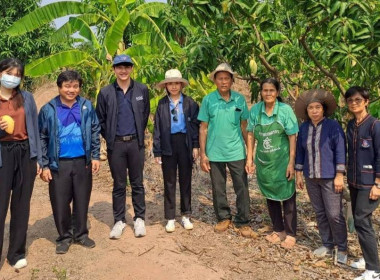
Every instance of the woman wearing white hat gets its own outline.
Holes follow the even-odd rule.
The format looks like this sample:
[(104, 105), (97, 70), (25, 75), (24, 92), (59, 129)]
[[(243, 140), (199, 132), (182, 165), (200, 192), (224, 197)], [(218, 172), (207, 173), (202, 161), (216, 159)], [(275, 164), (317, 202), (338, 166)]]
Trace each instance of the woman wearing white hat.
[(191, 98), (182, 93), (182, 89), (188, 85), (188, 81), (182, 78), (181, 72), (176, 69), (170, 69), (165, 74), (165, 79), (157, 84), (157, 88), (166, 90), (167, 95), (159, 101), (155, 115), (154, 132), (153, 152), (157, 163), (162, 164), (162, 168), (164, 181), (164, 203), (165, 217), (168, 221), (165, 228), (167, 232), (173, 232), (175, 229), (176, 191), (177, 168), (178, 168), (181, 202), (180, 200), (182, 218), (181, 223), (185, 229), (191, 230), (193, 227), (189, 217), (191, 213), (191, 185), (192, 165), (193, 161), (197, 159), (199, 146), (199, 123), (197, 119), (199, 108), (198, 104)]

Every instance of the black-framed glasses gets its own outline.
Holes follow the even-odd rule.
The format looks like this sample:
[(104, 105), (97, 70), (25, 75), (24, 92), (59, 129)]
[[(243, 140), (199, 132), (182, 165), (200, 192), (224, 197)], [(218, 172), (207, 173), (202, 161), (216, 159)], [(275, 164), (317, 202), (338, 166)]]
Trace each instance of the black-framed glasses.
[(178, 115), (177, 108), (176, 107), (172, 109), (171, 112), (171, 113), (173, 117), (173, 122), (178, 122)]
[(348, 104), (352, 104), (354, 103), (358, 105), (360, 105), (364, 99), (362, 98), (353, 98), (355, 99), (348, 98), (347, 101)]

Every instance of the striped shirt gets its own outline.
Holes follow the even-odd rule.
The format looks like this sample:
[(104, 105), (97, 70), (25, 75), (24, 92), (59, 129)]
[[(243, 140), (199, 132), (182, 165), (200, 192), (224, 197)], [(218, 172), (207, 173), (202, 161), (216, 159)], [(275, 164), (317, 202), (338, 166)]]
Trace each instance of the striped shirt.
[(346, 154), (345, 139), (344, 133), (341, 127), (337, 121), (325, 118), (315, 126), (309, 121), (304, 122), (300, 127), (300, 131), (297, 140), (295, 169), (299, 171), (303, 171), (305, 177), (310, 178), (330, 179), (334, 178), (337, 172), (344, 173), (345, 171)]

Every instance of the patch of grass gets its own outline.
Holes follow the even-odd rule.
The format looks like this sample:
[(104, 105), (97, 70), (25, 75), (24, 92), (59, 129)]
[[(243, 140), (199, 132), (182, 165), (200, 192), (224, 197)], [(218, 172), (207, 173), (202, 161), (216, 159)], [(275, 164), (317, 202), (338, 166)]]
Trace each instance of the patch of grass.
[(69, 279), (67, 277), (67, 272), (65, 268), (59, 269), (61, 268), (55, 267), (53, 267), (53, 271), (55, 274), (58, 280), (65, 280)]
[(34, 280), (39, 279), (38, 272), (39, 274), (39, 269), (35, 268), (30, 270), (31, 272), (31, 280)]

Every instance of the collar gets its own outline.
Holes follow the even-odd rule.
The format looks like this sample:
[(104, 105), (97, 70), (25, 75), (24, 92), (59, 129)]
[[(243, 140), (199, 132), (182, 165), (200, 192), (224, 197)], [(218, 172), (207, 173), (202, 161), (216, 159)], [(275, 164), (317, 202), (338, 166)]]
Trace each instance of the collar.
[(79, 95), (76, 97), (76, 103), (75, 101), (72, 107), (66, 106), (68, 105), (63, 104), (60, 98), (60, 95), (56, 96), (55, 98), (57, 105), (58, 106), (63, 108), (67, 108), (69, 109), (73, 108), (73, 107), (78, 105), (79, 99), (80, 98)]
[(3, 101), (12, 101), (10, 100), (14, 99), (14, 97), (19, 93), (16, 89), (16, 91), (14, 91), (8, 100), (4, 98), (1, 96), (0, 95), (0, 100)]
[(276, 115), (276, 116), (278, 115), (279, 107), (279, 102), (276, 98), (275, 104), (272, 115), (270, 116), (269, 116), (268, 115), (265, 109), (265, 103), (266, 102), (262, 101), (262, 106), (261, 113), (267, 115), (268, 117), (271, 117)]
[(367, 120), (369, 119), (370, 115), (368, 112), (367, 115), (362, 119), (364, 120), (362, 120), (358, 123), (357, 124), (356, 118), (354, 122), (355, 126), (357, 126), (357, 127), (361, 125)]
[[(183, 103), (183, 95), (184, 94), (180, 93), (180, 98), (178, 103), (176, 104)], [(171, 99), (169, 95), (167, 95), (170, 102), (171, 103), (175, 104), (173, 100)]]
[[(328, 118), (324, 117), (323, 118), (320, 122), (319, 121), (315, 127), (317, 127), (321, 125), (322, 125), (322, 123)], [(314, 125), (311, 120), (308, 120), (309, 124), (310, 125), (314, 127)]]
[(236, 96), (235, 92), (232, 90), (230, 90), (230, 99), (227, 101), (225, 101), (225, 100), (221, 95), (217, 89), (216, 90), (218, 100), (222, 100), (228, 103), (228, 102), (233, 101), (235, 100)]
[[(129, 80), (131, 81), (129, 86), (127, 90), (127, 92), (134, 87), (134, 80), (132, 79)], [(117, 80), (114, 82), (115, 89), (118, 90), (122, 90), (122, 88), (118, 85)]]

